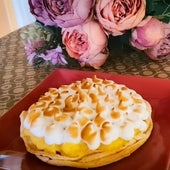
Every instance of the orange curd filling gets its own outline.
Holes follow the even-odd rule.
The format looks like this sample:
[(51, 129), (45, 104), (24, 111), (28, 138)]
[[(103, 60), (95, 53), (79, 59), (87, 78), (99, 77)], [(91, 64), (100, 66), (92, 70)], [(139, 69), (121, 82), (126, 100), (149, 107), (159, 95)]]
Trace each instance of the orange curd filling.
[[(23, 133), (24, 139), (31, 142), (27, 142), (29, 147), (32, 148), (36, 149), (34, 150), (39, 150), (44, 151), (52, 155), (56, 155), (56, 153), (59, 153), (64, 156), (73, 157), (82, 157), (85, 155), (86, 155), (91, 152), (91, 151), (86, 144), (82, 142), (79, 144), (69, 143), (65, 143), (60, 145), (54, 144), (49, 144), (51, 145), (46, 144), (44, 138), (42, 137), (37, 137), (31, 134), (28, 130), (24, 130)], [(103, 151), (119, 151), (119, 149), (123, 147), (129, 142), (121, 138), (119, 138), (107, 145), (101, 144), (97, 150), (98, 151), (102, 152)], [(135, 135), (139, 134), (140, 132), (139, 130), (135, 130)]]

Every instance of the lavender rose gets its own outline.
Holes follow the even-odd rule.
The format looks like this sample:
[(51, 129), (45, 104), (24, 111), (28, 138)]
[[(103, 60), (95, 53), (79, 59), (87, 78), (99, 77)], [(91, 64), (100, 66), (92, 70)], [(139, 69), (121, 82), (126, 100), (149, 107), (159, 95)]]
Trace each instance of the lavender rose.
[(32, 40), (32, 42), (29, 38), (25, 43), (25, 47), (24, 47), (26, 55), (27, 55), (28, 63), (32, 65), (33, 63), (33, 61), (36, 55), (36, 50), (44, 46), (45, 42), (44, 40), (40, 39)]
[(68, 64), (64, 57), (62, 50), (63, 49), (59, 46), (58, 45), (55, 49), (47, 50), (45, 54), (43, 53), (38, 57), (40, 57), (44, 59), (46, 61), (51, 61), (52, 64), (55, 65), (57, 64), (64, 65)]
[(123, 34), (125, 30), (128, 30), (136, 26), (143, 18), (145, 14), (146, 3), (145, 0), (97, 0), (96, 7), (96, 11), (97, 17), (99, 21), (102, 25), (108, 32), (114, 36)]
[(30, 6), (30, 10), (31, 12), (36, 18), (38, 20), (46, 25), (57, 26), (62, 27), (66, 27), (64, 28), (70, 27), (81, 24), (89, 17), (90, 13), (95, 1), (93, 0), (28, 0)]
[(107, 38), (103, 30), (99, 24), (100, 23), (98, 23), (94, 21), (90, 21), (85, 23), (84, 24), (69, 28), (63, 28), (62, 31), (63, 37), (62, 35), (63, 42), (70, 57), (77, 59), (80, 63), (81, 66), (91, 66), (95, 68), (95, 69), (99, 69), (102, 64), (104, 63), (108, 56), (107, 45)]

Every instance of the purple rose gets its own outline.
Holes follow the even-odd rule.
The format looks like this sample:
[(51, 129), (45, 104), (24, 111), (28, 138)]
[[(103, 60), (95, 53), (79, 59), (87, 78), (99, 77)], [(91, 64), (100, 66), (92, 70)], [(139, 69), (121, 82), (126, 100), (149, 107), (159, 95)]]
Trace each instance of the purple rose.
[(28, 0), (28, 1), (30, 8), (30, 12), (34, 15), (37, 20), (45, 24), (46, 25), (56, 25), (51, 19), (49, 15), (45, 9), (43, 3), (43, 1), (41, 0)]
[(70, 27), (81, 24), (88, 18), (90, 14), (95, 1), (93, 0), (47, 0), (28, 0), (30, 6), (30, 10), (31, 12), (36, 18), (38, 20), (46, 25), (57, 26), (62, 27), (66, 27), (64, 28)]

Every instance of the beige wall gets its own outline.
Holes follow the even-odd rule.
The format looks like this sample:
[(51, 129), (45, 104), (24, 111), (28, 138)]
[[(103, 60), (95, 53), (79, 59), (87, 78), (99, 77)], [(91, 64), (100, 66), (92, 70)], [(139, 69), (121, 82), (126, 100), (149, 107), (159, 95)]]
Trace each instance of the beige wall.
[(18, 28), (16, 20), (15, 15), (12, 4), (12, 0), (0, 0), (0, 37), (1, 37), (17, 29)]

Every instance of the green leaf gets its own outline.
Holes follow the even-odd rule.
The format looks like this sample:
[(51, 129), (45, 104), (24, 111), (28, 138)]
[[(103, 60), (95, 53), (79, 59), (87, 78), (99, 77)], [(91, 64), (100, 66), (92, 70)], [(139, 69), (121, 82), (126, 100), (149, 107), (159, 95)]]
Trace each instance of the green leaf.
[(146, 6), (146, 16), (150, 15), (155, 17), (162, 21), (167, 23), (170, 22), (170, 0), (146, 0), (147, 5)]
[(146, 0), (146, 15), (148, 16), (149, 15), (153, 15), (154, 11), (154, 8), (153, 1), (149, 0)]

